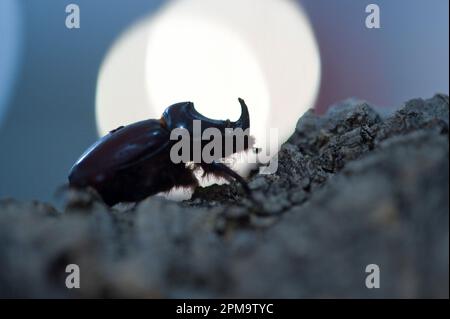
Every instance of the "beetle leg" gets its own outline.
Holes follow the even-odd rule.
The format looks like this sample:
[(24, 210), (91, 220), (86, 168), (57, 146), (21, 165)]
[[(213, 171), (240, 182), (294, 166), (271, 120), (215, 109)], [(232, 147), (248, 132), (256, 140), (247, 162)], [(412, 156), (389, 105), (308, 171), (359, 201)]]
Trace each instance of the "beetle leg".
[(208, 164), (203, 164), (201, 165), (205, 172), (218, 173), (218, 175), (221, 175), (227, 177), (231, 177), (233, 178), (240, 183), (247, 195), (251, 196), (251, 192), (246, 181), (238, 174), (230, 168), (224, 164), (222, 163), (213, 161), (212, 163)]

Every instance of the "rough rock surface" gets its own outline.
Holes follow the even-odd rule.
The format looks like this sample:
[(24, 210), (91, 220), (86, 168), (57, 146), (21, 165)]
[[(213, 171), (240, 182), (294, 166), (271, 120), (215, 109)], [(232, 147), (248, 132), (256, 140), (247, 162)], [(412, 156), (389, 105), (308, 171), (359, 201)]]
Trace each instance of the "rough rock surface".
[[(299, 121), (295, 132), (278, 154), (279, 168), (274, 175), (254, 175), (250, 181), (257, 204), (245, 198), (237, 184), (198, 188), (192, 199), (181, 204), (155, 197), (149, 198), (135, 207), (109, 209), (88, 193), (71, 193), (65, 208), (61, 211), (39, 202), (0, 201), (0, 297), (288, 297), (362, 297), (367, 298), (394, 297), (449, 297), (449, 98), (443, 94), (427, 100), (417, 99), (407, 102), (398, 112), (382, 117), (367, 103), (354, 100), (347, 100), (333, 107), (322, 117), (307, 112)], [(81, 272), (81, 288), (68, 290), (65, 285), (65, 266), (72, 263), (79, 265)], [(381, 269), (380, 289), (368, 289), (365, 285), (366, 275), (365, 266), (376, 263)]]

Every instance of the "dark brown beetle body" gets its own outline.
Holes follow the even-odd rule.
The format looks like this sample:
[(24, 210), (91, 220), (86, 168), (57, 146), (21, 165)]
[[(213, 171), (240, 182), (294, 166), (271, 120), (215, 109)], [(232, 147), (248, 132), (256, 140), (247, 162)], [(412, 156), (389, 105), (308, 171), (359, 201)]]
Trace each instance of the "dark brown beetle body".
[[(79, 188), (92, 187), (98, 192), (106, 204), (111, 206), (120, 202), (136, 202), (155, 194), (168, 191), (175, 187), (194, 187), (199, 185), (192, 168), (183, 163), (173, 163), (170, 157), (170, 149), (177, 141), (170, 140), (170, 132), (176, 128), (184, 128), (192, 134), (193, 119), (201, 121), (202, 130), (213, 127), (219, 129), (224, 137), (226, 128), (240, 128), (244, 130), (248, 129), (250, 125), (248, 109), (243, 100), (239, 99), (242, 111), (239, 120), (235, 122), (208, 119), (197, 112), (191, 102), (177, 103), (167, 108), (160, 120), (150, 119), (139, 122), (115, 129), (91, 146), (78, 160), (71, 169), (69, 175), (69, 183), (71, 187)], [(201, 167), (207, 174), (211, 174), (229, 179), (233, 178), (238, 180), (248, 193), (247, 183), (240, 176), (222, 163), (196, 163), (195, 168)], [(249, 148), (251, 143), (248, 136), (246, 137), (244, 149)]]

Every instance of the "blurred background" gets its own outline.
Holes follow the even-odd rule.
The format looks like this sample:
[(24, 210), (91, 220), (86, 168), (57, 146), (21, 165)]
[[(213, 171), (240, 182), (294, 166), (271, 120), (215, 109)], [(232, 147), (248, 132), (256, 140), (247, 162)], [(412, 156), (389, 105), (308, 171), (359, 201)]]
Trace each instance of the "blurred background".
[[(254, 132), (261, 140), (267, 127), (278, 127), (282, 141), (294, 130), (297, 119), (309, 108), (314, 107), (317, 113), (323, 113), (331, 104), (349, 97), (361, 98), (381, 108), (399, 107), (406, 100), (416, 97), (430, 97), (438, 92), (448, 94), (449, 80), (449, 2), (445, 0), (379, 0), (375, 1), (275, 0), (135, 0), (131, 1), (117, 0), (0, 0), (0, 198), (8, 197), (54, 201), (56, 188), (65, 183), (68, 170), (82, 152), (102, 134), (120, 125), (144, 118), (158, 117), (166, 106), (182, 100), (193, 100), (200, 111), (208, 116), (238, 118), (239, 108), (236, 98), (241, 95), (249, 104)], [(380, 7), (381, 29), (366, 29), (366, 5), (374, 2)], [(80, 7), (80, 29), (66, 28), (66, 8), (72, 2)]]

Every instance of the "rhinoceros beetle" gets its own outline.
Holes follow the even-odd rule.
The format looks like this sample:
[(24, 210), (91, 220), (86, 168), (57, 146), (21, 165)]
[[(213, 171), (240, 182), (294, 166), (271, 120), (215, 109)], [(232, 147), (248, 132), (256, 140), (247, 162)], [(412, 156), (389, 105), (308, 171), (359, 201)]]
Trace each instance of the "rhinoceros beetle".
[[(192, 124), (195, 119), (201, 121), (201, 131), (210, 128), (217, 128), (225, 138), (225, 130), (239, 128), (245, 131), (250, 128), (249, 112), (244, 100), (238, 99), (241, 106), (241, 116), (236, 122), (209, 119), (196, 111), (192, 102), (183, 102), (172, 105), (167, 108), (160, 119), (150, 119), (119, 127), (112, 131), (88, 148), (82, 156), (78, 159), (69, 172), (69, 186), (75, 188), (91, 187), (96, 190), (106, 204), (112, 206), (120, 202), (138, 202), (149, 196), (162, 192), (166, 192), (175, 187), (189, 187), (194, 188), (200, 184), (194, 174), (195, 170), (201, 168), (205, 174), (209, 174), (229, 180), (235, 179), (240, 183), (246, 192), (250, 194), (249, 188), (242, 177), (223, 163), (215, 160), (209, 163), (203, 161), (189, 165), (183, 162), (175, 164), (170, 157), (171, 147), (178, 141), (170, 139), (171, 131), (176, 128), (184, 128), (192, 135)], [(253, 142), (252, 137), (246, 134), (243, 150), (247, 150)], [(234, 145), (232, 153), (242, 151)], [(217, 157), (223, 158), (228, 155), (224, 153)]]

